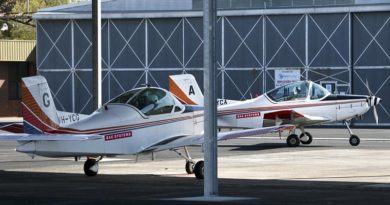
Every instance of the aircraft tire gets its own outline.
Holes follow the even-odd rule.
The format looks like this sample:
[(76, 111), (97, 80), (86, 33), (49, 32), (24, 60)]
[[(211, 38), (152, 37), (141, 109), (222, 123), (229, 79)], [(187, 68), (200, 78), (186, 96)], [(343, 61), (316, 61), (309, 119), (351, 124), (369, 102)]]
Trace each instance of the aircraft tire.
[(360, 140), (358, 136), (356, 135), (351, 135), (349, 139), (349, 142), (351, 146), (358, 146), (360, 144)]
[(185, 169), (188, 175), (189, 174), (193, 174), (194, 172), (195, 163), (191, 161), (187, 161), (185, 165)]
[(195, 164), (194, 171), (195, 177), (198, 179), (204, 179), (204, 161), (202, 160), (200, 161), (199, 161)]
[[(311, 134), (308, 132), (303, 132), (305, 133), (301, 133), (300, 137), (298, 138), (300, 138), (300, 142), (303, 144), (308, 145), (306, 144), (311, 144), (313, 139)], [(308, 138), (308, 140), (302, 140), (303, 137), (304, 139), (305, 134)]]
[[(84, 164), (84, 172), (86, 176), (96, 176), (98, 172), (98, 163), (96, 159), (87, 159)], [(95, 166), (97, 167), (94, 167)]]
[(298, 147), (300, 145), (300, 141), (299, 137), (295, 134), (292, 134), (288, 136), (286, 141), (288, 146), (291, 147)]

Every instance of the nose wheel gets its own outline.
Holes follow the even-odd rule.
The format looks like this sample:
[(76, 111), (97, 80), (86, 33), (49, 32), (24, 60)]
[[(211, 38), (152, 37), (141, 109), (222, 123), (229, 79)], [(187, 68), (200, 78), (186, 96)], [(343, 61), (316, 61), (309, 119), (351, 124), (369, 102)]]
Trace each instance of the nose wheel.
[(360, 140), (358, 136), (353, 134), (352, 134), (349, 139), (349, 141), (350, 145), (354, 146), (358, 146), (360, 144)]
[(350, 134), (349, 142), (351, 146), (358, 146), (360, 144), (360, 140), (358, 136), (354, 134), (353, 133), (349, 126), (349, 121), (344, 121), (344, 123), (346, 126)]

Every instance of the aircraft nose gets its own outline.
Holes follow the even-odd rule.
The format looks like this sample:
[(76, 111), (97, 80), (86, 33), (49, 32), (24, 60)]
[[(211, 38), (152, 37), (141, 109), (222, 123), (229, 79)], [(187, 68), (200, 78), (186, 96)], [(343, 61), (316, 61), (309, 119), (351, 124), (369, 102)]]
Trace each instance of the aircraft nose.
[(374, 104), (374, 105), (378, 105), (382, 100), (381, 98), (377, 97), (375, 97)]
[(381, 98), (373, 96), (368, 96), (367, 101), (368, 102), (370, 106), (375, 106), (379, 104), (382, 100)]

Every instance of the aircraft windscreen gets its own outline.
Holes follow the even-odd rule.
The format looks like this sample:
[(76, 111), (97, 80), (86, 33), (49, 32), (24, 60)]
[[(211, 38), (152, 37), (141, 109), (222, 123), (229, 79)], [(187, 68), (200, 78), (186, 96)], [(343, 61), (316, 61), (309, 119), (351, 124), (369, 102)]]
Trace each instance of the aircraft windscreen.
[(290, 84), (280, 87), (274, 89), (266, 93), (268, 97), (274, 101), (279, 102), (284, 101), (303, 100), (307, 98), (309, 89), (309, 83), (305, 81), (301, 81), (294, 83)]
[(154, 88), (147, 88), (132, 98), (128, 103), (128, 104), (133, 106), (140, 110), (140, 111), (146, 115), (155, 115), (162, 114), (171, 113), (173, 108), (175, 104), (174, 102), (175, 102), (171, 95), (167, 94), (167, 92), (163, 90)]
[(136, 90), (131, 90), (120, 95), (115, 98), (108, 103), (118, 103), (123, 104), (127, 103), (129, 99), (133, 97), (136, 93), (140, 91), (139, 89), (134, 89)]
[(312, 88), (311, 95), (310, 99), (314, 100), (316, 99), (320, 99), (324, 97), (329, 94), (329, 91), (327, 90), (323, 87), (315, 83), (313, 83)]

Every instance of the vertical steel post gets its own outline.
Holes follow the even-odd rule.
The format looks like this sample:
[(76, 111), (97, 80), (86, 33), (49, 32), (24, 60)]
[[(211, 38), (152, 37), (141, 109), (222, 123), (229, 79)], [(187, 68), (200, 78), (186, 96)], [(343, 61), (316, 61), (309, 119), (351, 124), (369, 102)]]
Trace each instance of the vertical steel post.
[(93, 44), (92, 42), (93, 52), (92, 56), (93, 60), (92, 62), (93, 68), (92, 66), (93, 84), (93, 105), (94, 109), (97, 109), (102, 103), (102, 91), (101, 93), (102, 88), (101, 83), (102, 85), (101, 60), (101, 1), (99, 0), (93, 0), (92, 3), (92, 26)]
[(217, 110), (216, 99), (216, 54), (215, 56), (216, 46), (215, 36), (216, 30), (216, 0), (204, 0), (203, 10), (204, 14), (203, 18), (204, 58), (204, 130), (204, 156), (205, 160), (204, 171), (204, 197), (212, 197), (218, 195), (217, 160), (217, 121), (216, 114)]
[(308, 80), (309, 65), (308, 60), (308, 53), (309, 39), (308, 24), (308, 20), (309, 22), (308, 15), (310, 15), (306, 13), (305, 15), (304, 13), (305, 17), (305, 69), (304, 67), (305, 71), (305, 80)]
[(354, 14), (350, 12), (348, 15), (349, 15), (349, 55), (350, 73), (350, 94), (354, 94), (354, 65), (355, 61), (354, 56), (354, 44), (353, 37), (354, 39), (353, 32), (354, 34), (353, 28), (354, 30), (353, 26)]

